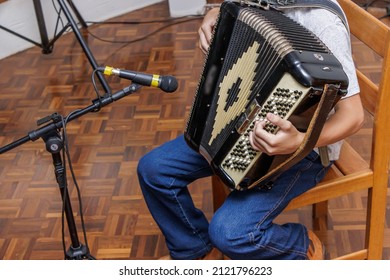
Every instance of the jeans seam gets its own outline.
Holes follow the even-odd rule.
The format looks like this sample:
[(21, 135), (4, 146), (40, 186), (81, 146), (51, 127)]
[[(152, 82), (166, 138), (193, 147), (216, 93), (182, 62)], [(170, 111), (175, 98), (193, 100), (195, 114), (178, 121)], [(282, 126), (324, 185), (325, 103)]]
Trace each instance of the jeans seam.
[[(268, 250), (280, 253), (285, 253), (285, 251), (283, 251), (275, 247), (267, 245), (262, 245), (255, 243), (254, 238), (254, 234), (253, 232), (249, 234), (250, 236), (250, 240), (251, 242), (256, 248)], [(306, 258), (307, 254), (300, 252), (302, 251), (290, 250), (286, 251), (292, 253), (293, 253)], [(305, 243), (306, 245), (306, 240)]]
[(267, 219), (272, 212), (277, 208), (287, 195), (288, 194), (295, 183), (301, 175), (303, 171), (309, 168), (313, 165), (313, 161), (309, 161), (308, 165), (304, 168), (302, 168), (295, 174), (294, 178), (291, 182), (289, 186), (285, 191), (284, 194), (274, 206), (270, 211), (268, 211), (267, 215), (264, 216), (263, 219), (258, 222), (257, 225), (258, 226), (263, 223), (265, 219)]
[[(303, 168), (302, 168), (297, 172), (296, 173), (288, 188), (285, 190), (284, 194), (274, 206), (266, 215), (264, 215), (263, 219), (259, 221), (256, 225), (255, 229), (258, 230), (260, 226), (271, 214), (281, 203), (290, 191), (292, 187), (293, 187), (295, 183), (301, 175), (303, 171), (308, 169), (313, 165), (313, 161), (310, 160), (307, 165)], [(283, 252), (282, 251), (278, 249), (271, 246), (266, 246), (258, 244), (255, 241), (253, 232), (252, 231), (249, 235), (250, 243), (251, 243), (257, 248), (271, 249), (271, 250), (279, 252)], [(288, 252), (292, 252), (302, 256), (302, 252), (293, 250), (289, 250)]]
[[(194, 235), (198, 236), (198, 237), (205, 246), (206, 249), (208, 246), (208, 245), (199, 233), (199, 232), (196, 227), (193, 226), (193, 225), (188, 218), (174, 190), (171, 189), (171, 188), (176, 180), (174, 177), (170, 185), (169, 184), (169, 188), (171, 191), (175, 200), (175, 202), (178, 206), (180, 210), (181, 215), (186, 223), (191, 229), (192, 230)], [(203, 169), (205, 169), (206, 168), (201, 168), (194, 172), (189, 173), (189, 175), (198, 172)]]
[[(205, 170), (209, 168), (204, 167), (202, 168), (200, 168), (195, 171), (193, 171), (187, 174), (189, 175), (186, 176), (192, 176), (190, 175), (195, 174), (202, 170)], [(172, 178), (172, 182), (169, 184), (169, 188), (171, 188), (174, 184), (177, 179), (176, 178)]]

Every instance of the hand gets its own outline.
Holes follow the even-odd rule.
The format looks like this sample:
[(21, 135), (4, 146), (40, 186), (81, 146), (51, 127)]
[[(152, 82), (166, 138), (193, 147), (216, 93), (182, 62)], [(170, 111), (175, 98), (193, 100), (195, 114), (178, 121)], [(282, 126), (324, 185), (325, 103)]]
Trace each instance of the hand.
[(199, 46), (203, 53), (206, 54), (210, 45), (213, 29), (216, 23), (219, 11), (219, 8), (215, 8), (208, 11), (208, 12), (205, 16), (201, 25), (201, 26), (198, 31), (199, 37)]
[(276, 134), (272, 134), (268, 132), (264, 129), (266, 122), (266, 120), (256, 123), (254, 128), (249, 137), (250, 143), (253, 149), (263, 152), (269, 155), (273, 155), (290, 154), (296, 151), (304, 139), (305, 133), (299, 132), (291, 122), (271, 113), (267, 113), (267, 120), (280, 128)]

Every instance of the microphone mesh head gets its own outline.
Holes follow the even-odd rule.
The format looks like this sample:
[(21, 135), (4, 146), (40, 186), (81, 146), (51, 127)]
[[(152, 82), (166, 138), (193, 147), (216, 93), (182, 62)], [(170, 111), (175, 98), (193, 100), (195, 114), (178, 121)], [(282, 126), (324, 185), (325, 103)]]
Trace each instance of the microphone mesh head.
[(178, 87), (178, 83), (175, 77), (171, 76), (163, 76), (161, 79), (160, 87), (163, 91), (168, 92), (172, 92), (176, 91)]

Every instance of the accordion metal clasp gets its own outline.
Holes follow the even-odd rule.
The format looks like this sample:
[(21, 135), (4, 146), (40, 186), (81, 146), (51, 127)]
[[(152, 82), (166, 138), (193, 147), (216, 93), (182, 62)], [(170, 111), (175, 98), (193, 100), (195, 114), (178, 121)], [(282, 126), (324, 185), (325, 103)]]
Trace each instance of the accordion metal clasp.
[(261, 1), (263, 0), (256, 1), (242, 0), (238, 0), (236, 1), (232, 1), (238, 3), (242, 6), (248, 6), (260, 8), (265, 10), (269, 10), (270, 4), (268, 1)]
[(260, 0), (256, 1), (244, 0), (237, 0), (232, 2), (236, 2), (242, 5), (250, 6), (260, 8), (264, 10), (268, 10), (273, 6), (285, 6), (295, 4), (296, 1), (294, 0)]
[(242, 114), (237, 122), (236, 127), (235, 127), (237, 132), (241, 135), (245, 133), (246, 132), (248, 128), (256, 117), (261, 109), (261, 107), (255, 99), (254, 103), (249, 106), (247, 110), (243, 113)]

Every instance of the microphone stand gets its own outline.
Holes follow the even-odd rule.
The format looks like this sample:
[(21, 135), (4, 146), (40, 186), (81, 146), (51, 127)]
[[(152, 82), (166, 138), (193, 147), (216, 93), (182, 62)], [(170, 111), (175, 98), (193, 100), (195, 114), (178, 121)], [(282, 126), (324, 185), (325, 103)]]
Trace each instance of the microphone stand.
[[(64, 13), (72, 29), (75, 36), (94, 70), (97, 70), (98, 65), (91, 51), (78, 28), (77, 24), (74, 19), (64, 0), (57, 0), (57, 1)], [(67, 0), (68, 3), (78, 19), (80, 20), (83, 28), (87, 28), (87, 24), (85, 22), (82, 18), (79, 12), (72, 1), (73, 0)], [(111, 90), (106, 81), (102, 73), (96, 72), (97, 76), (102, 86), (106, 93), (111, 93)], [(34, 0), (37, 1), (39, 0)]]
[(55, 175), (56, 179), (61, 195), (63, 202), (63, 210), (65, 214), (71, 240), (70, 248), (65, 252), (65, 259), (70, 260), (80, 260), (87, 259), (92, 260), (96, 259), (90, 254), (88, 247), (80, 243), (78, 236), (67, 186), (66, 173), (66, 169), (61, 157), (61, 152), (64, 147), (64, 143), (60, 136), (60, 131), (64, 124), (62, 120), (67, 119), (67, 122), (74, 120), (90, 112), (97, 112), (103, 107), (135, 92), (141, 87), (140, 85), (133, 83), (131, 85), (113, 94), (103, 98), (99, 98), (92, 101), (93, 104), (80, 110), (75, 111), (64, 118), (57, 113), (55, 113), (42, 119), (37, 122), (38, 126), (50, 122), (50, 123), (33, 131), (29, 132), (26, 136), (15, 141), (5, 146), (0, 148), (0, 155), (29, 141), (35, 141), (41, 137), (45, 143), (46, 149), (52, 156)]

